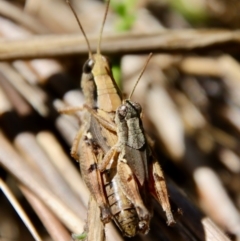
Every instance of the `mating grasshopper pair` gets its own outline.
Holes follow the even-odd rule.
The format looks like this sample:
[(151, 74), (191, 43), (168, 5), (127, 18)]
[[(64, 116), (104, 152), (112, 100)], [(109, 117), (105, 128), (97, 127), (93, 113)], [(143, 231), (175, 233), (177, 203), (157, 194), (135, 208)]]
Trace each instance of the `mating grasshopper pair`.
[[(148, 144), (141, 121), (141, 106), (133, 101), (129, 100), (122, 101), (122, 97), (114, 80), (109, 63), (105, 57), (100, 54), (100, 44), (102, 31), (106, 17), (110, 0), (108, 1), (105, 15), (100, 34), (98, 49), (97, 54), (92, 55), (89, 43), (80, 23), (78, 19), (77, 20), (87, 42), (89, 50), (89, 58), (83, 66), (83, 72), (81, 84), (86, 103), (84, 108), (74, 107), (70, 107), (60, 112), (65, 113), (73, 112), (84, 109), (85, 114), (85, 123), (78, 132), (75, 139), (71, 150), (71, 154), (75, 159), (79, 161), (82, 175), (92, 195), (100, 209), (102, 223), (106, 223), (113, 219), (121, 231), (125, 236), (132, 237), (139, 233), (146, 234), (149, 230), (149, 224), (151, 215), (149, 210), (150, 204), (148, 193), (149, 191), (160, 203), (167, 216), (167, 221), (170, 226), (175, 222), (172, 214), (163, 173)], [(94, 95), (97, 91), (97, 108), (95, 108), (95, 102)]]

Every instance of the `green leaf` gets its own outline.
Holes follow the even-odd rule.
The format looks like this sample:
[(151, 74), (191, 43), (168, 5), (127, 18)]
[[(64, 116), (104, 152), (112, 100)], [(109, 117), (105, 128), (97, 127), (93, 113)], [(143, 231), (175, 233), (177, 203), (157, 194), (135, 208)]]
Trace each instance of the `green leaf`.
[(72, 238), (74, 239), (81, 240), (85, 240), (87, 236), (87, 232), (84, 232), (80, 234), (72, 234)]

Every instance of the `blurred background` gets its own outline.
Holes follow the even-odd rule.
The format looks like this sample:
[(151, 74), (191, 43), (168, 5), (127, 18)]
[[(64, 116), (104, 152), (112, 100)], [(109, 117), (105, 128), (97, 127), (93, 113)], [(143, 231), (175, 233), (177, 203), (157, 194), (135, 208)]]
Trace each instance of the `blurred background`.
[[(146, 131), (153, 140), (156, 153), (166, 176), (172, 204), (177, 223), (175, 227), (167, 228), (164, 215), (158, 205), (154, 203), (154, 214), (149, 235), (136, 237), (131, 240), (240, 240), (240, 67), (239, 63), (240, 51), (240, 2), (236, 0), (111, 0), (101, 45), (101, 52), (110, 56), (115, 78), (125, 97), (129, 95), (141, 71), (149, 53), (153, 51), (153, 56), (134, 93), (132, 100), (141, 103), (143, 110), (143, 120)], [(71, 10), (64, 0), (0, 0), (0, 161), (1, 165), (0, 232), (0, 240), (8, 241), (15, 240), (71, 240), (71, 233), (81, 233), (86, 219), (86, 209), (89, 197), (88, 192), (80, 177), (78, 165), (70, 156), (69, 152), (75, 135), (81, 123), (81, 112), (73, 116), (59, 115), (57, 110), (67, 105), (81, 106), (85, 103), (80, 88), (80, 83), (82, 67), (88, 56), (87, 46)], [(72, 4), (79, 17), (90, 42), (91, 48), (95, 51), (106, 6), (104, 2), (95, 0), (71, 0)], [(107, 225), (107, 240), (127, 240), (111, 225)], [(32, 222), (37, 232), (26, 227), (19, 215)], [(35, 238), (29, 232), (35, 233)]]

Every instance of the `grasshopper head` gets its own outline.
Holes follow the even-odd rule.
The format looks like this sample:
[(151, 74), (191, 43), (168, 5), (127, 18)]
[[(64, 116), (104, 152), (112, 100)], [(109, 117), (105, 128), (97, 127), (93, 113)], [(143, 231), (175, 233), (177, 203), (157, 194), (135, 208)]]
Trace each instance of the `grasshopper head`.
[(109, 112), (115, 112), (119, 105), (121, 105), (122, 101), (121, 97), (121, 93), (113, 77), (112, 71), (111, 70), (111, 66), (107, 58), (103, 56), (100, 54), (95, 54), (85, 63), (84, 67), (83, 72), (85, 71), (89, 73), (96, 86), (97, 102), (97, 104), (98, 108), (104, 111)]
[(107, 58), (102, 55), (96, 54), (92, 56), (94, 57), (93, 58), (94, 64), (92, 69), (92, 73), (94, 76), (105, 75), (109, 75), (111, 72), (111, 67), (109, 62)]
[(94, 54), (92, 58), (90, 58), (84, 63), (83, 68), (83, 73), (86, 74), (90, 75), (91, 73), (92, 78), (90, 79), (93, 79), (93, 76), (106, 75), (110, 73), (111, 73), (111, 65), (109, 61), (105, 56), (97, 54)]
[(135, 102), (129, 100), (125, 100), (123, 104), (118, 108), (118, 112), (119, 116), (127, 120), (135, 117), (140, 118), (141, 116), (142, 110), (141, 105)]

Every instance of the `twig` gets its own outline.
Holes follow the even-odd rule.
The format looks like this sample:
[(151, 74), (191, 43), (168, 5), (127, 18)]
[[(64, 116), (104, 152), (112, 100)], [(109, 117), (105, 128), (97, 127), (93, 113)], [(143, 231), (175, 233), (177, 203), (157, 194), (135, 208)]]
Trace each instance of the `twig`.
[[(80, 179), (80, 174), (72, 164), (71, 161), (66, 155), (62, 148), (53, 134), (49, 132), (40, 132), (37, 136), (37, 140), (41, 146), (45, 151), (48, 155), (50, 159), (61, 174), (61, 175), (67, 182), (73, 190), (77, 193), (79, 197), (82, 201), (86, 208), (87, 206), (88, 199), (89, 197), (89, 193), (81, 178)], [(68, 170), (67, 172), (65, 171)]]
[[(75, 214), (84, 219), (84, 213), (85, 213), (83, 204), (79, 200), (74, 193), (67, 184), (61, 175), (43, 150), (38, 144), (34, 135), (26, 132), (21, 132), (23, 133), (18, 134), (14, 141), (17, 148), (21, 153), (25, 160), (29, 160), (30, 159), (43, 178), (48, 187), (52, 192), (54, 194), (68, 206), (73, 210)], [(51, 143), (54, 147), (53, 143)]]
[(24, 186), (20, 184), (20, 188), (23, 193), (41, 220), (45, 227), (48, 231), (53, 240), (58, 241), (62, 241), (71, 240), (71, 236), (67, 230), (63, 225), (49, 209), (28, 189)]
[(26, 226), (36, 241), (40, 241), (42, 240), (37, 231), (33, 225), (31, 221), (27, 215), (24, 210), (19, 203), (11, 191), (1, 178), (0, 179), (0, 187), (3, 192), (14, 208)]
[[(238, 50), (240, 45), (240, 31), (218, 30), (211, 29), (209, 30), (191, 30), (164, 30), (148, 34), (132, 34), (134, 33), (119, 34), (104, 36), (103, 39), (101, 48), (103, 53), (110, 55), (118, 55), (155, 52), (164, 52), (168, 53), (172, 52), (185, 53), (193, 51), (214, 50), (219, 50), (229, 52)], [(29, 37), (16, 41), (4, 40), (0, 41), (0, 60), (7, 60), (21, 58), (33, 58), (71, 55), (76, 54), (86, 56), (88, 52), (85, 40), (80, 34), (70, 34), (66, 35), (54, 35)], [(91, 37), (89, 35), (89, 41), (91, 42), (92, 50), (96, 52), (97, 44), (97, 36)]]
[(45, 34), (49, 33), (49, 30), (37, 20), (38, 19), (29, 15), (25, 12), (21, 10), (14, 5), (10, 3), (7, 1), (1, 0), (0, 3), (0, 15), (4, 16), (10, 19), (27, 28), (33, 32), (34, 33)]
[(1, 132), (0, 134), (0, 144), (2, 148), (0, 150), (0, 157), (1, 163), (5, 169), (11, 173), (22, 183), (26, 186), (42, 200), (58, 217), (72, 232), (79, 233), (83, 230), (83, 221), (65, 204), (54, 195), (52, 193), (43, 183), (45, 182), (42, 179), (30, 166), (25, 163), (15, 151), (11, 145), (7, 140)]

